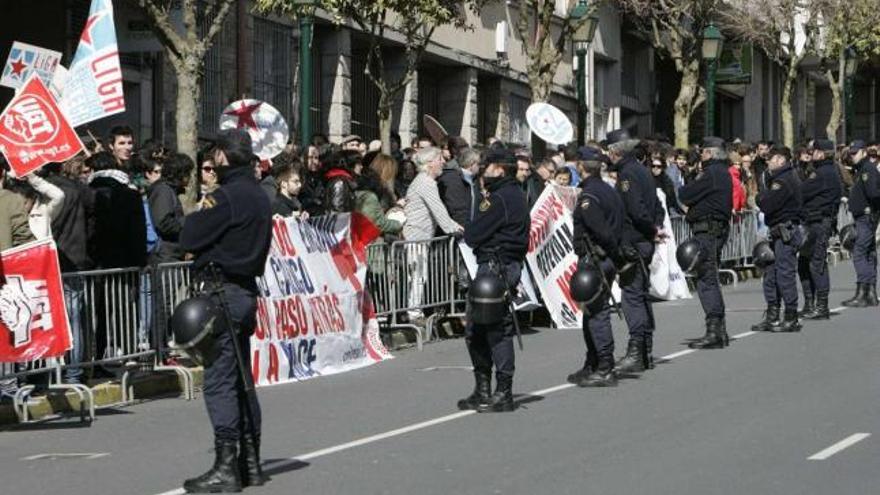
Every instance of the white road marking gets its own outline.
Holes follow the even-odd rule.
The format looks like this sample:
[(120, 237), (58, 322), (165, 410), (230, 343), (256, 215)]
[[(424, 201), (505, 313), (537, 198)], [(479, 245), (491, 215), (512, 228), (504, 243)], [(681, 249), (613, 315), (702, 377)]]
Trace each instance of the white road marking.
[(842, 306), (834, 308), (833, 307), (830, 311), (830, 312), (835, 313), (837, 313), (845, 310), (849, 308), (848, 307)]
[(419, 371), (427, 371), (448, 370), (463, 370), (472, 371), (474, 367), (470, 366), (432, 366), (434, 367), (429, 367), (417, 369)]
[(109, 456), (109, 451), (104, 453), (46, 453), (33, 455), (21, 458), (21, 460), (29, 461), (36, 460), (53, 460), (65, 458), (81, 458), (87, 460), (92, 460), (104, 457)]
[(856, 433), (807, 458), (809, 460), (825, 460), (851, 446), (871, 436), (871, 433)]
[(759, 332), (752, 331), (749, 331), (734, 335), (730, 338), (736, 340), (744, 338), (753, 335), (757, 334)]
[(536, 391), (530, 392), (526, 395), (531, 395), (535, 396), (544, 395), (552, 393), (574, 387), (574, 384), (567, 383), (563, 384)]
[(692, 349), (687, 349), (680, 351), (662, 357), (659, 359), (667, 361), (672, 360), (685, 355), (696, 352), (696, 350)]

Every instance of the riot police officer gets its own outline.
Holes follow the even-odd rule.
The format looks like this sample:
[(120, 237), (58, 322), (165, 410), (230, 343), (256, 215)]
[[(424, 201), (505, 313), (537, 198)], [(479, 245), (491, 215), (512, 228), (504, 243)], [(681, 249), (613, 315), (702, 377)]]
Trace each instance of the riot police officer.
[(875, 234), (880, 216), (880, 173), (869, 158), (866, 144), (861, 139), (851, 143), (849, 150), (853, 163), (855, 163), (854, 182), (849, 195), (849, 209), (854, 218), (856, 231), (855, 245), (853, 251), (853, 262), (857, 277), (856, 293), (854, 297), (843, 302), (843, 306), (856, 307), (877, 306), (878, 302), (876, 293), (877, 259)]
[(806, 228), (806, 237), (798, 255), (798, 271), (804, 293), (804, 306), (800, 316), (805, 319), (828, 319), (830, 315), (828, 304), (828, 297), (830, 289), (830, 279), (827, 267), (827, 245), (832, 232), (842, 193), (842, 183), (838, 170), (834, 163), (834, 143), (826, 139), (813, 140), (810, 146), (811, 160), (810, 165), (805, 171), (805, 177), (801, 187)]
[[(189, 216), (180, 235), (181, 248), (194, 255), (193, 278), (209, 285), (215, 303), (226, 307), (237, 337), (246, 370), (250, 370), (249, 338), (256, 326), (257, 277), (263, 272), (271, 241), (271, 209), (268, 197), (255, 180), (253, 170), (255, 160), (250, 136), (243, 130), (222, 131), (217, 139), (215, 157), (220, 186), (209, 198), (204, 209)], [(261, 485), (265, 482), (259, 459), (261, 423), (260, 405), (254, 392), (245, 393), (244, 374), (239, 371), (230, 331), (215, 334), (215, 360), (205, 367), (203, 392), (215, 439), (215, 464), (209, 471), (184, 483), (184, 489), (190, 493), (231, 492), (240, 491), (242, 486)]]
[[(775, 147), (770, 151), (767, 188), (757, 195), (757, 204), (765, 216), (765, 221), (770, 231), (770, 240), (773, 245), (775, 262), (766, 268), (763, 279), (763, 290), (767, 308), (763, 322), (752, 327), (752, 331), (771, 331), (796, 332), (802, 328), (798, 319), (798, 293), (796, 283), (796, 254), (802, 242), (800, 226), (802, 219), (802, 198), (801, 185), (796, 173), (790, 163), (791, 153), (787, 147)], [(784, 303), (784, 319), (779, 322), (780, 308), (780, 294)]]
[[(482, 178), (486, 195), (479, 205), (477, 215), (464, 231), (464, 240), (474, 251), (478, 263), (477, 276), (492, 272), (503, 278), (506, 286), (515, 289), (519, 282), (528, 246), (530, 218), (525, 196), (516, 179), (517, 161), (513, 153), (501, 147), (488, 149), (483, 161), (486, 165)], [(498, 325), (481, 325), (469, 320), (466, 329), (466, 343), (474, 369), (475, 389), (470, 396), (457, 402), (460, 409), (475, 409), (480, 412), (495, 412), (510, 411), (514, 409), (512, 387), (515, 365), (513, 338), (515, 331), (513, 319), (515, 315), (505, 307), (505, 312)], [(494, 394), (490, 395), (491, 375), (493, 364), (495, 369), (496, 387)]]
[(700, 246), (700, 259), (695, 267), (696, 283), (697, 292), (705, 315), (706, 333), (703, 338), (689, 344), (690, 348), (725, 348), (729, 342), (725, 319), (725, 306), (720, 286), (718, 268), (721, 252), (729, 234), (729, 224), (733, 206), (732, 191), (732, 182), (727, 163), (727, 155), (722, 138), (708, 137), (703, 140), (701, 155), (702, 169), (695, 179), (683, 186), (679, 192), (679, 199), (688, 208), (686, 218), (691, 227), (693, 238)]
[[(574, 248), (580, 263), (591, 263), (600, 269), (603, 277), (608, 273), (613, 273), (615, 260), (619, 260), (620, 233), (624, 222), (625, 212), (622, 200), (617, 192), (603, 180), (601, 175), (603, 164), (607, 159), (598, 150), (583, 147), (579, 152), (587, 176), (581, 183), (582, 190), (573, 214)], [(610, 318), (609, 294), (604, 290), (600, 300), (591, 307), (584, 307), (583, 336), (588, 350), (584, 368), (568, 376), (568, 381), (582, 387), (601, 387), (617, 385), (614, 370), (614, 343)], [(606, 280), (605, 287), (610, 289), (610, 282)]]
[(620, 373), (638, 373), (653, 367), (652, 353), (654, 324), (653, 310), (648, 295), (650, 279), (647, 267), (653, 256), (655, 240), (663, 238), (664, 234), (658, 226), (662, 225), (665, 215), (657, 197), (653, 178), (647, 168), (633, 156), (639, 141), (631, 138), (627, 130), (621, 129), (608, 134), (608, 156), (617, 175), (616, 187), (623, 201), (626, 213), (624, 222), (621, 246), (622, 255), (629, 264), (629, 269), (620, 271), (620, 280), (622, 291), (622, 307), (629, 330), (630, 336), (625, 356), (614, 365)]

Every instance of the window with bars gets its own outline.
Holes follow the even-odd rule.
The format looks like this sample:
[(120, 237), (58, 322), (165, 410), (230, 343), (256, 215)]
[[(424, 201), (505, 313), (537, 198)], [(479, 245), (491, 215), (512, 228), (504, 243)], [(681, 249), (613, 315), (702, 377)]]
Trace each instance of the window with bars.
[(379, 94), (378, 90), (365, 74), (367, 55), (366, 51), (353, 51), (351, 61), (351, 132), (358, 135), (363, 139), (368, 141), (379, 138), (379, 130), (377, 113)]
[[(234, 77), (224, 73), (223, 58), (226, 53), (228, 57), (235, 52), (237, 39), (237, 24), (233, 15), (229, 15), (224, 21), (224, 25), (215, 38), (213, 44), (206, 54), (204, 72), (201, 81), (201, 97), (199, 127), (200, 134), (204, 137), (213, 137), (218, 129), (220, 114), (229, 102), (229, 98), (233, 95), (236, 82)], [(210, 27), (212, 20), (200, 15), (199, 23), (200, 33), (205, 36)], [(204, 4), (200, 4), (200, 8), (204, 9)]]
[(295, 88), (293, 82), (295, 65), (294, 54), (294, 28), (290, 26), (265, 19), (254, 17), (253, 50), (254, 97), (270, 104), (280, 112), (288, 123), (293, 122), (293, 96)]
[(507, 138), (508, 142), (526, 145), (530, 144), (530, 136), (531, 132), (526, 119), (526, 111), (530, 103), (530, 99), (514, 94), (510, 94), (508, 99), (509, 107), (509, 134)]

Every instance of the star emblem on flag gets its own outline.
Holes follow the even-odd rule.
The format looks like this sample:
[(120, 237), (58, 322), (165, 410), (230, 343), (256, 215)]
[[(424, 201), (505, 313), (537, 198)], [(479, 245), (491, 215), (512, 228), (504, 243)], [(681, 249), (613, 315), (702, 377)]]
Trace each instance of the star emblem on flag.
[(224, 115), (238, 117), (237, 128), (248, 128), (255, 129), (258, 127), (254, 119), (254, 114), (262, 104), (262, 102), (253, 103), (249, 105), (242, 102), (241, 107), (225, 112)]
[(10, 65), (11, 71), (11, 75), (18, 78), (23, 78), (24, 74), (24, 70), (28, 67), (26, 63), (23, 62), (23, 54), (18, 59), (11, 62)]
[(99, 20), (105, 16), (106, 12), (100, 11), (90, 16), (87, 21), (82, 32), (81, 38), (81, 42), (93, 47), (92, 30)]

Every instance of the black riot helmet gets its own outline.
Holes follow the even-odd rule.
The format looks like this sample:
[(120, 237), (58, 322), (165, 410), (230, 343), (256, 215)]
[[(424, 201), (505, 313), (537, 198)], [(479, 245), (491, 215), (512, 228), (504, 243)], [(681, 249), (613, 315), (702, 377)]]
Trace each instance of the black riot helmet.
[(478, 275), (471, 283), (469, 289), (470, 315), (473, 322), (480, 325), (498, 325), (509, 311), (506, 288), (504, 283), (499, 276), (490, 272)]
[(839, 237), (840, 243), (842, 248), (848, 251), (852, 251), (854, 247), (856, 239), (856, 233), (855, 229), (854, 224), (850, 223), (841, 228), (839, 233)]
[(185, 300), (176, 307), (171, 318), (171, 326), (174, 337), (175, 347), (185, 353), (198, 364), (205, 366), (209, 365), (215, 358), (214, 336), (225, 330), (225, 319), (221, 309), (208, 296), (197, 296)]
[(775, 254), (772, 246), (769, 241), (764, 240), (759, 242), (754, 246), (752, 256), (754, 265), (760, 268), (765, 268), (771, 265), (775, 262)]
[(687, 274), (692, 274), (702, 260), (702, 250), (700, 244), (694, 239), (692, 238), (680, 243), (676, 250), (676, 259), (681, 269)]
[(605, 291), (604, 289), (605, 285), (601, 279), (605, 275), (597, 266), (591, 263), (585, 263), (580, 265), (572, 275), (569, 282), (570, 294), (573, 300), (589, 307), (599, 301)]

